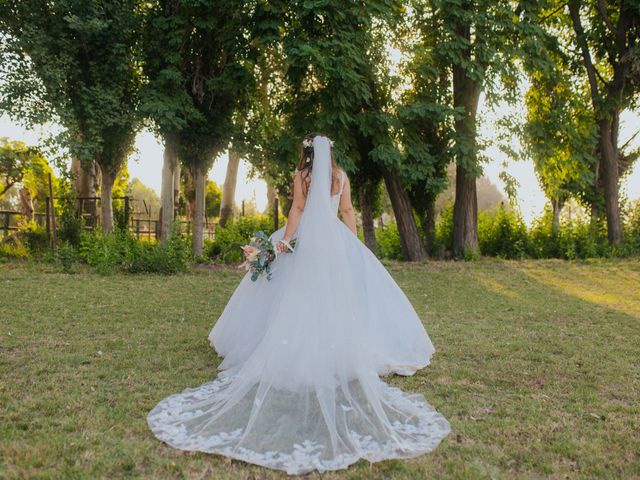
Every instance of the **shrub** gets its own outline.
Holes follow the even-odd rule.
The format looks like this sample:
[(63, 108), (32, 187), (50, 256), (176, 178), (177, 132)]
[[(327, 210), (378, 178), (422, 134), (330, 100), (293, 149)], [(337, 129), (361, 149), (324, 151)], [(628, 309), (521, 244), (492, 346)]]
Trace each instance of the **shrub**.
[(82, 258), (99, 273), (104, 274), (111, 273), (118, 270), (130, 273), (155, 273), (172, 274), (186, 270), (190, 257), (190, 250), (188, 242), (180, 236), (175, 226), (170, 237), (165, 245), (156, 242), (152, 243), (136, 239), (133, 235), (124, 230), (115, 230), (107, 235), (100, 232), (83, 235), (80, 252)]
[(596, 257), (610, 256), (612, 252), (608, 245), (605, 220), (601, 219), (596, 221), (586, 218), (578, 217), (562, 221), (557, 232), (553, 232), (553, 213), (548, 207), (542, 217), (535, 220), (530, 230), (533, 256), (540, 258), (582, 259)]
[(453, 252), (453, 211), (454, 213), (453, 203), (444, 209), (439, 216), (436, 225), (436, 233), (434, 241), (434, 248), (436, 252), (443, 251)]
[(67, 241), (62, 241), (57, 247), (55, 253), (55, 260), (62, 268), (63, 272), (68, 273), (72, 273), (75, 265), (77, 265), (79, 258), (76, 248)]
[(397, 226), (394, 222), (382, 228), (376, 229), (377, 250), (378, 256), (381, 258), (400, 260), (404, 258)]
[(37, 254), (43, 252), (48, 246), (48, 240), (45, 229), (40, 225), (34, 221), (30, 221), (20, 226), (20, 233), (23, 239), (25, 245), (31, 254)]
[(482, 255), (495, 256), (505, 258), (522, 258), (530, 255), (531, 249), (529, 237), (526, 226), (520, 214), (516, 211), (512, 209), (506, 209), (502, 203), (500, 206), (493, 210), (489, 211), (480, 211), (478, 217), (478, 234), (480, 251)]
[(5, 244), (0, 244), (0, 258), (9, 259), (29, 259), (29, 252), (24, 244), (20, 243), (16, 243), (12, 244), (7, 243)]
[(124, 263), (124, 270), (130, 273), (152, 273), (173, 274), (187, 270), (188, 263), (191, 255), (189, 243), (174, 229), (166, 244), (135, 241), (134, 248), (129, 250)]
[(60, 224), (56, 234), (61, 242), (67, 242), (71, 245), (77, 248), (80, 246), (82, 235), (85, 230), (85, 224), (84, 219), (78, 217), (71, 213), (63, 212), (60, 219)]
[(626, 216), (626, 220), (624, 232), (624, 253), (628, 255), (640, 255), (640, 199), (639, 199), (632, 203)]
[(263, 215), (261, 216), (255, 216), (237, 217), (230, 220), (224, 228), (220, 227), (216, 228), (214, 241), (205, 242), (205, 252), (208, 257), (214, 259), (229, 263), (235, 263), (242, 260), (242, 255), (241, 246), (248, 243), (255, 232), (261, 230), (268, 234), (272, 233), (273, 227), (273, 222), (270, 217)]

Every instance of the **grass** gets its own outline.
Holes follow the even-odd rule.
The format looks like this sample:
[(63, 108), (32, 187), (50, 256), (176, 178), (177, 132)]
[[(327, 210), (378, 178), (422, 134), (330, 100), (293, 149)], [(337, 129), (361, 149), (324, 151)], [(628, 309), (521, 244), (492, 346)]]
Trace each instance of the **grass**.
[[(390, 377), (388, 381), (408, 391), (419, 391), (451, 421), (452, 433), (434, 452), (418, 458), (370, 464), (362, 460), (349, 469), (321, 476), (326, 479), (519, 478), (640, 478), (640, 261), (630, 260), (584, 262), (483, 260), (467, 263), (392, 264), (388, 267), (422, 318), (437, 351), (432, 364), (412, 377)], [(46, 266), (12, 262), (0, 265), (0, 478), (164, 478), (267, 479), (284, 477), (280, 473), (216, 455), (177, 451), (156, 440), (146, 425), (146, 413), (164, 396), (213, 379), (218, 361), (206, 338), (241, 276), (236, 269), (198, 270), (175, 276), (99, 276), (83, 270), (68, 276)], [(316, 471), (306, 478), (321, 478)]]

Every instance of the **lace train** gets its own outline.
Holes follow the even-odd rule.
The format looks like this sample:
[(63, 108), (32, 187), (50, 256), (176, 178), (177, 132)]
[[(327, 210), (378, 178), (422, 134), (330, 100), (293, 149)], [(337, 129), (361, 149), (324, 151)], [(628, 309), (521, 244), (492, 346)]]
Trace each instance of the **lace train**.
[[(362, 458), (372, 462), (393, 458), (406, 458), (418, 456), (433, 450), (450, 431), (449, 422), (424, 400), (421, 394), (409, 394), (380, 380), (376, 386), (379, 391), (381, 401), (379, 406), (392, 427), (391, 431), (378, 418), (375, 406), (371, 404), (359, 381), (353, 380), (345, 387), (337, 389), (334, 401), (335, 435), (328, 433), (325, 419), (326, 399), (318, 398), (331, 393), (308, 390), (303, 394), (287, 390), (271, 391), (262, 402), (258, 399), (259, 384), (254, 385), (232, 409), (224, 411), (223, 405), (232, 393), (234, 377), (223, 372), (219, 378), (195, 388), (188, 388), (161, 401), (148, 415), (148, 424), (157, 437), (173, 447), (184, 450), (215, 453), (293, 474), (303, 474), (315, 469), (321, 472), (345, 468)], [(261, 407), (261, 414), (256, 423), (251, 424), (251, 413), (255, 406)]]

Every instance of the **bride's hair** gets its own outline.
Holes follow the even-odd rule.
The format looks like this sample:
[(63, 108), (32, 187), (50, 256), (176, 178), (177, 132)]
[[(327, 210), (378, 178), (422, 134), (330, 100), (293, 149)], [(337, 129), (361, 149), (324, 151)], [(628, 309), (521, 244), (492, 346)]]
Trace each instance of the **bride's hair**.
[[(303, 182), (305, 196), (311, 179), (309, 176), (311, 174), (313, 167), (314, 154), (313, 139), (317, 136), (327, 136), (319, 132), (314, 132), (305, 136), (304, 140), (310, 140), (311, 145), (305, 146), (304, 142), (302, 149), (298, 166), (298, 170), (301, 174)], [(334, 186), (337, 181), (339, 185), (339, 177), (337, 176), (338, 168), (333, 151), (331, 147), (331, 158), (333, 174), (332, 175), (332, 191), (334, 190)]]

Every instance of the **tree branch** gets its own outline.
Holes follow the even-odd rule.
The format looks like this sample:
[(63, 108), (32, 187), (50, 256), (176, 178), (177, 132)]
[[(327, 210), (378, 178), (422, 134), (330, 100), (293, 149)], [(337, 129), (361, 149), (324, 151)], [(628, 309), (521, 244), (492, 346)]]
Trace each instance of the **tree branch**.
[(598, 0), (597, 3), (598, 10), (601, 17), (602, 17), (603, 21), (608, 29), (615, 35), (616, 33), (616, 29), (612, 23), (607, 13), (606, 8), (606, 4), (604, 0)]
[(598, 105), (600, 96), (597, 77), (600, 77), (593, 63), (589, 49), (585, 38), (585, 34), (580, 17), (580, 4), (579, 0), (570, 0), (568, 4), (570, 15), (576, 35), (576, 42), (581, 51), (589, 82), (594, 111), (598, 111)]
[(7, 181), (2, 191), (0, 191), (0, 197), (2, 197), (11, 187), (17, 183), (16, 181), (12, 181), (12, 182)]
[(541, 18), (542, 23), (543, 22), (552, 17), (565, 7), (567, 4), (567, 2), (564, 2), (560, 4), (558, 8), (555, 9), (555, 10)]
[(638, 130), (620, 147), (619, 146), (619, 150), (624, 150), (640, 133), (640, 130)]

